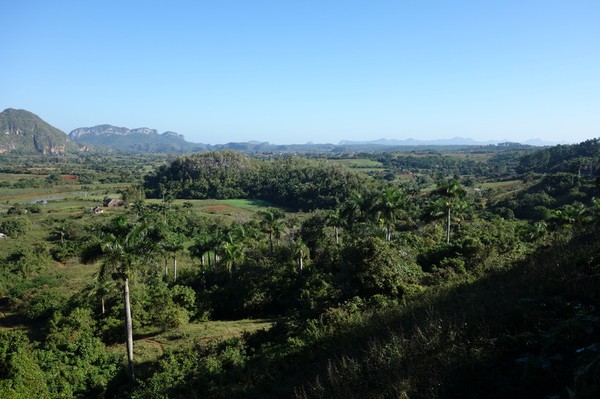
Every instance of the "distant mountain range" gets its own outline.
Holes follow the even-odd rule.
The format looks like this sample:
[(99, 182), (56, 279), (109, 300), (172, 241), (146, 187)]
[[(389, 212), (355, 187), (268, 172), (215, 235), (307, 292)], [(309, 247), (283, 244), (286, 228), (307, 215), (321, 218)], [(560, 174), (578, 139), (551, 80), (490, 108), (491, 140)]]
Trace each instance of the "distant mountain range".
[[(343, 140), (338, 143), (339, 146), (372, 145), (409, 147), (414, 146), (454, 146), (477, 145), (495, 145), (507, 142), (507, 140), (498, 140), (478, 141), (468, 138), (455, 137), (448, 139), (426, 140), (418, 140), (410, 138), (401, 140), (393, 139), (387, 139), (383, 138), (369, 141), (355, 141)], [(547, 146), (561, 144), (565, 144), (565, 142), (549, 142), (538, 139), (531, 139), (524, 142), (518, 142), (521, 144), (536, 146)]]
[[(142, 152), (187, 153), (204, 151), (229, 149), (246, 152), (284, 152), (294, 153), (327, 152), (338, 153), (362, 151), (392, 151), (397, 149), (418, 147), (427, 148), (435, 148), (447, 146), (474, 146), (504, 144), (499, 141), (488, 141), (480, 142), (472, 139), (456, 137), (451, 139), (427, 140), (403, 139), (404, 140), (384, 139), (368, 141), (354, 141), (344, 140), (337, 144), (298, 144), (278, 145), (255, 141), (214, 145), (187, 142), (183, 135), (170, 131), (159, 133), (156, 129), (140, 128), (132, 129), (105, 124), (92, 127), (83, 127), (71, 131), (69, 135), (45, 122), (38, 116), (28, 111), (9, 108), (0, 113), (0, 154), (5, 153), (39, 154), (53, 156), (81, 151), (112, 152)], [(536, 146), (558, 145), (537, 139), (527, 141), (521, 144)]]

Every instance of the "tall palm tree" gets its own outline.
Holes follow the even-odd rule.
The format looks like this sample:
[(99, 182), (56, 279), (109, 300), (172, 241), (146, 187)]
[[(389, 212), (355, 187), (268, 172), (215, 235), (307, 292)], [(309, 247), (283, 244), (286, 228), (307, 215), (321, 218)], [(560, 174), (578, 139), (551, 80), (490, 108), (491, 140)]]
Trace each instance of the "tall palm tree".
[(197, 257), (200, 261), (200, 266), (203, 267), (204, 265), (204, 256), (208, 254), (207, 259), (207, 264), (210, 269), (211, 264), (211, 260), (209, 252), (212, 248), (212, 242), (211, 238), (208, 234), (208, 232), (202, 232), (200, 236), (196, 239), (194, 243), (189, 249), (190, 255), (193, 257)]
[[(172, 256), (173, 260), (173, 264), (174, 272), (173, 281), (177, 281), (177, 253), (184, 249), (184, 245), (185, 237), (181, 234), (176, 232), (168, 231), (164, 236), (160, 244), (161, 248)], [(167, 270), (165, 265), (165, 275)]]
[(460, 205), (464, 205), (459, 201), (466, 195), (466, 191), (457, 179), (450, 179), (440, 185), (434, 192), (445, 197), (446, 217), (447, 221), (446, 226), (446, 243), (449, 244), (450, 242), (451, 222), (451, 215), (452, 209)]
[(111, 293), (115, 288), (115, 281), (109, 278), (111, 276), (102, 276), (97, 272), (92, 282), (86, 286), (85, 291), (88, 296), (94, 298), (100, 297), (101, 313), (103, 316), (106, 312), (105, 302), (107, 295)]
[(222, 245), (223, 261), (226, 266), (229, 273), (230, 279), (234, 268), (239, 267), (243, 261), (245, 256), (245, 250), (244, 246), (240, 243), (228, 241)]
[(117, 217), (103, 232), (100, 242), (93, 243), (83, 251), (81, 259), (83, 263), (90, 263), (101, 262), (98, 274), (100, 279), (107, 279), (109, 276), (122, 282), (125, 308), (126, 341), (129, 376), (135, 380), (133, 352), (133, 333), (129, 285), (130, 279), (139, 267), (147, 263), (156, 250), (156, 245), (150, 235), (150, 228), (144, 224), (129, 224), (124, 217)]
[(327, 225), (334, 227), (335, 233), (335, 238), (336, 244), (339, 244), (339, 235), (340, 229), (343, 224), (343, 212), (341, 208), (337, 207), (329, 212), (327, 216)]
[(292, 242), (292, 251), (296, 257), (299, 269), (299, 273), (302, 274), (303, 270), (303, 262), (304, 258), (308, 256), (309, 250), (307, 246), (299, 236), (298, 238)]
[(381, 194), (375, 206), (375, 208), (379, 216), (382, 220), (385, 226), (386, 236), (386, 241), (391, 241), (391, 235), (393, 227), (396, 222), (399, 213), (406, 205), (406, 195), (399, 189), (395, 187), (391, 187), (384, 190)]
[(270, 256), (273, 257), (273, 238), (279, 238), (283, 229), (284, 225), (282, 221), (284, 215), (282, 211), (274, 208), (266, 208), (268, 209), (259, 212), (261, 219), (260, 224), (261, 228), (265, 233), (269, 234), (270, 252)]

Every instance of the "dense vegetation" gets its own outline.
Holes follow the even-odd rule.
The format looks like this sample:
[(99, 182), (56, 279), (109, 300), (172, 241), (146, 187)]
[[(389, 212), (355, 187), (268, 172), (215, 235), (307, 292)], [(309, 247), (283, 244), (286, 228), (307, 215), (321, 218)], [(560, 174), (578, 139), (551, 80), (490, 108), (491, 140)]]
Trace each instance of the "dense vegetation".
[[(332, 157), (249, 156), (229, 151), (197, 154), (176, 158), (158, 156), (107, 158), (85, 155), (49, 162), (28, 157), (2, 162), (0, 230), (9, 237), (0, 240), (0, 398), (132, 398), (247, 397), (347, 398), (516, 397), (594, 398), (600, 396), (600, 278), (599, 249), (600, 192), (596, 170), (551, 169), (526, 166), (548, 153), (577, 153), (582, 145), (598, 147), (597, 141), (566, 149), (562, 146), (534, 153), (509, 146), (481, 154), (439, 153), (348, 154)], [(89, 211), (117, 194), (126, 206)], [(241, 322), (246, 327), (204, 334), (200, 331)], [(598, 152), (585, 150), (590, 163), (598, 164)], [(61, 195), (61, 199), (39, 201), (37, 195)]]
[(149, 197), (196, 199), (213, 198), (221, 199), (234, 198), (254, 198), (269, 201), (280, 206), (295, 210), (303, 209), (308, 210), (330, 208), (350, 197), (351, 192), (363, 190), (368, 181), (364, 176), (351, 172), (335, 164), (290, 157), (267, 160), (256, 160), (242, 154), (230, 151), (222, 151), (197, 154), (177, 159), (169, 165), (164, 165), (152, 174), (146, 177), (144, 185)]

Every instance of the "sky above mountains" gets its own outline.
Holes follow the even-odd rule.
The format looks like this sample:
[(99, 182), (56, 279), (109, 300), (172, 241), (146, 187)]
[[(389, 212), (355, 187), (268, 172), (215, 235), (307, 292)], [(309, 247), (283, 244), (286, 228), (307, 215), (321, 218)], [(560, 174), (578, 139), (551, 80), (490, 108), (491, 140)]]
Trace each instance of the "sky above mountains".
[(146, 126), (162, 131), (172, 130), (184, 135), (188, 141), (210, 143), (256, 140), (280, 144), (347, 140), (400, 139), (440, 139), (458, 136), (476, 139), (522, 141), (533, 138), (559, 142), (577, 142), (600, 136), (600, 2), (595, 0), (445, 1), (176, 1), (35, 1), (1, 2), (3, 47), (0, 68), (0, 108), (23, 108), (35, 113), (53, 125), (67, 132), (76, 128), (107, 124), (132, 128)]

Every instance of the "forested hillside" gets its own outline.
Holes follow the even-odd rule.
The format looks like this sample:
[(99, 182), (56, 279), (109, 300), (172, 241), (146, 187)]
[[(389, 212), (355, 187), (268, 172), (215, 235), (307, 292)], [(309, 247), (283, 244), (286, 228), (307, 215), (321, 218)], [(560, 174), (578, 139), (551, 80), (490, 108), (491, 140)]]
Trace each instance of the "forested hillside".
[(5, 160), (0, 178), (0, 357), (0, 398), (366, 398), (596, 398), (600, 396), (600, 188), (597, 184), (597, 169), (548, 169), (533, 167), (533, 160), (568, 151), (560, 146), (529, 154), (530, 149), (508, 148), (478, 152), (402, 152), (383, 154), (342, 154), (314, 157), (265, 154), (250, 156), (228, 150), (176, 157), (152, 155), (112, 158), (84, 155), (51, 161), (35, 158)]
[(600, 140), (596, 138), (574, 145), (560, 145), (535, 152), (522, 158), (519, 165), (519, 172), (524, 173), (531, 171), (539, 173), (550, 172), (563, 172), (581, 174), (585, 174), (591, 176), (599, 174), (597, 171), (600, 166)]
[(27, 154), (40, 154), (48, 156), (64, 155), (65, 153), (77, 151), (77, 147), (65, 133), (43, 121), (39, 116), (25, 110), (15, 109), (10, 108), (0, 112), (0, 154), (8, 153)]

